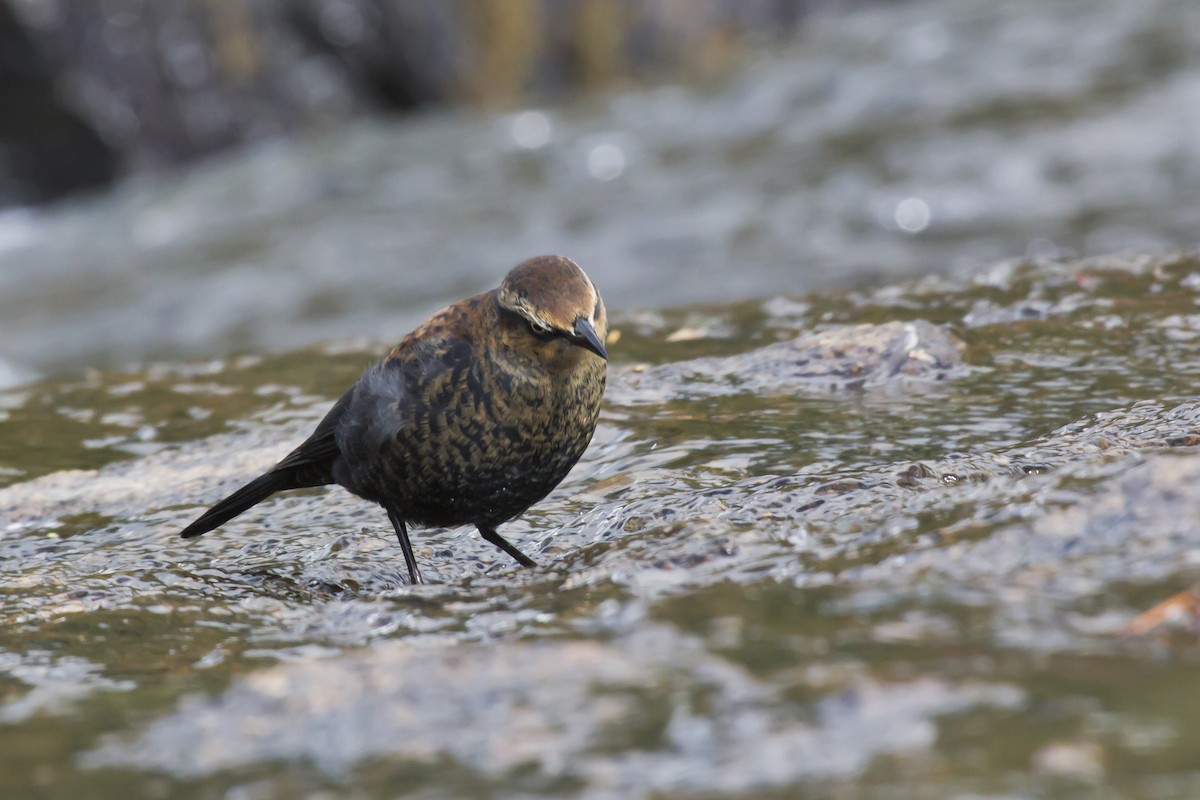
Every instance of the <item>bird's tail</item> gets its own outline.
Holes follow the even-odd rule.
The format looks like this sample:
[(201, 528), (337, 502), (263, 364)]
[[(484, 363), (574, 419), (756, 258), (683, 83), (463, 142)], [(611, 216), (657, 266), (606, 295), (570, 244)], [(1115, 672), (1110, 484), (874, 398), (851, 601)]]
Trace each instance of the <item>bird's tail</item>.
[(297, 487), (295, 476), (290, 474), (292, 470), (273, 470), (260, 476), (217, 503), (210, 508), (181, 532), (182, 538), (194, 538), (214, 529), (244, 512), (276, 492)]
[(213, 506), (181, 532), (182, 538), (194, 538), (212, 530), (244, 512), (276, 492), (291, 489), (323, 486), (333, 482), (333, 468), (339, 453), (334, 431), (354, 393), (349, 391), (334, 406), (317, 427), (312, 436), (267, 472), (247, 484)]

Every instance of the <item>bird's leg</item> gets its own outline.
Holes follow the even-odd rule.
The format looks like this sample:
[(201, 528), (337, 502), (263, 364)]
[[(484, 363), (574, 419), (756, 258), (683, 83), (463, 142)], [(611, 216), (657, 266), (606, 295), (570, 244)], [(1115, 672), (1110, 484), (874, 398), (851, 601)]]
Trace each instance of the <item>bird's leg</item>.
[(505, 539), (492, 527), (481, 524), (477, 524), (476, 526), (483, 538), (490, 543), (500, 548), (516, 560), (524, 567), (536, 567), (535, 562), (523, 554), (514, 546)]
[(405, 524), (399, 515), (390, 509), (386, 509), (388, 516), (394, 527), (404, 555), (410, 578), (411, 584), (424, 584), (425, 580), (416, 565), (415, 559)]

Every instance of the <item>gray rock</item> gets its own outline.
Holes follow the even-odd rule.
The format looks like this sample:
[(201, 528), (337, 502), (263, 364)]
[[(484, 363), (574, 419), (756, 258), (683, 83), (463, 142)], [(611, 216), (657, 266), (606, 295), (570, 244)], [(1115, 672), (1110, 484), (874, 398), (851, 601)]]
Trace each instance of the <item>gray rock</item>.
[(922, 320), (835, 327), (733, 356), (687, 360), (655, 367), (627, 370), (609, 392), (609, 400), (623, 404), (659, 402), (672, 397), (694, 397), (708, 394), (810, 392), (844, 391), (941, 381), (968, 373), (962, 358), (963, 343), (945, 329)]

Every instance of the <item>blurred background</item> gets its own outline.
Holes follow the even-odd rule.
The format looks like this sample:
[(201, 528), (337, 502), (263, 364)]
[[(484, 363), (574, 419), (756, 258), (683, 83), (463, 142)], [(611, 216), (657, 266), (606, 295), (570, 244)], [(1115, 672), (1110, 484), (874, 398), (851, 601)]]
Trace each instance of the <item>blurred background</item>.
[(1200, 184), (1200, 5), (1192, 0), (999, 0), (995, 2), (823, 0), (332, 0), (235, 2), (231, 0), (0, 0), (0, 384), (65, 369), (282, 349), (347, 337), (394, 340), (443, 302), (491, 286), (513, 263), (533, 254), (557, 250), (581, 262), (617, 310), (676, 306), (967, 268), (1004, 258), (1065, 256), (1176, 247), (1196, 241)]

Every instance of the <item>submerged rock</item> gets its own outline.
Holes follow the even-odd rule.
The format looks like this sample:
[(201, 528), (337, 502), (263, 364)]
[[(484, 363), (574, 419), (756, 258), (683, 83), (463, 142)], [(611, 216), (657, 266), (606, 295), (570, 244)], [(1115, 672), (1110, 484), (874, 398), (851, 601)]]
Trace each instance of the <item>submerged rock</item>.
[(889, 383), (940, 381), (968, 373), (962, 355), (964, 344), (945, 329), (922, 320), (834, 327), (729, 357), (692, 359), (661, 366), (625, 371), (609, 393), (609, 400), (623, 404), (657, 402), (670, 398), (742, 392), (773, 393), (802, 391), (823, 392), (880, 387)]

